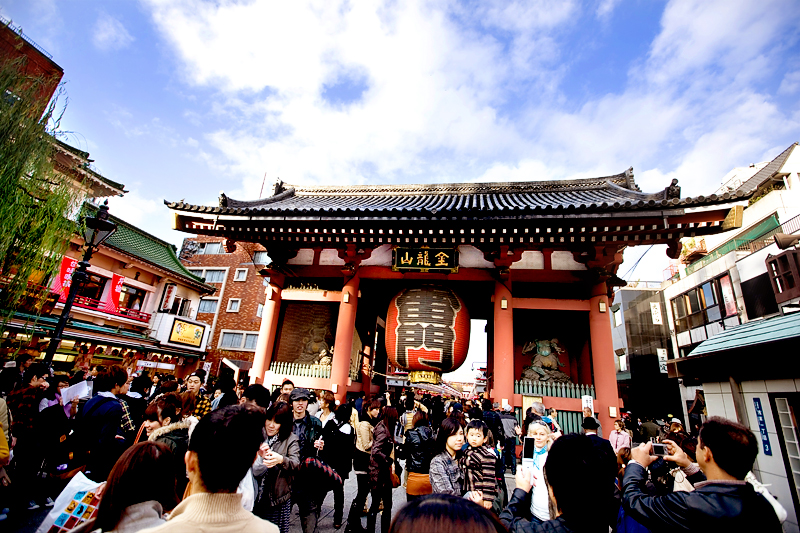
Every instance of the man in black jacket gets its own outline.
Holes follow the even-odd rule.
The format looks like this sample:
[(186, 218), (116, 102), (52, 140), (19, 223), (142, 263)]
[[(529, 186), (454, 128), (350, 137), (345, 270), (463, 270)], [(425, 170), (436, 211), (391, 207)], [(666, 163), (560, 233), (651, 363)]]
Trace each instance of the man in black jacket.
[[(758, 452), (757, 438), (747, 427), (720, 417), (711, 417), (701, 428), (696, 452), (697, 463), (708, 481), (696, 484), (693, 492), (678, 491), (662, 496), (646, 496), (642, 488), (647, 479), (646, 469), (656, 457), (650, 455), (653, 443), (645, 443), (631, 450), (631, 460), (626, 468), (623, 486), (623, 504), (627, 513), (643, 525), (654, 531), (755, 531), (762, 533), (782, 531), (781, 525), (770, 503), (743, 479), (752, 468)], [(692, 468), (692, 463), (683, 451), (674, 443), (667, 441), (670, 454), (663, 459), (674, 462), (686, 470)]]
[(318, 450), (323, 450), (324, 442), (321, 438), (322, 434), (322, 425), (319, 419), (308, 414), (307, 410), (308, 402), (311, 397), (310, 390), (303, 388), (294, 388), (290, 395), (293, 417), (293, 427), (292, 431), (299, 439), (301, 470), (298, 472), (292, 485), (292, 505), (297, 504), (303, 533), (312, 533), (316, 532), (320, 509), (318, 503), (321, 481), (315, 472), (302, 467), (304, 460), (310, 457), (316, 457)]

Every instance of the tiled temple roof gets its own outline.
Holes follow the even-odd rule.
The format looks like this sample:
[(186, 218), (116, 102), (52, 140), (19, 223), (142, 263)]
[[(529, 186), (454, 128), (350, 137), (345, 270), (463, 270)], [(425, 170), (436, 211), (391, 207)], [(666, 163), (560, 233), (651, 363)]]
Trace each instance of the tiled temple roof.
[(219, 206), (203, 206), (177, 202), (164, 202), (169, 207), (177, 211), (222, 215), (263, 216), (298, 216), (321, 215), (332, 216), (359, 213), (370, 216), (406, 214), (412, 216), (473, 214), (479, 216), (551, 210), (592, 213), (646, 209), (709, 205), (732, 201), (747, 195), (741, 190), (724, 194), (681, 199), (677, 179), (667, 188), (656, 193), (642, 193), (634, 181), (632, 169), (616, 175), (589, 179), (571, 180), (491, 183), (472, 183), (393, 185), (368, 185), (297, 187), (279, 181), (272, 196), (263, 199), (248, 201), (236, 200), (221, 194)]

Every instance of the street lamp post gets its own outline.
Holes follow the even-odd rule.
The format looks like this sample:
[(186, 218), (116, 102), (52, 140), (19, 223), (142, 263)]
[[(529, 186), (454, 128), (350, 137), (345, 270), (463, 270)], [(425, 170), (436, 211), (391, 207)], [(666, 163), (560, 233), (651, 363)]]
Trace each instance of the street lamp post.
[(62, 339), (62, 335), (77, 293), (88, 278), (87, 270), (90, 265), (89, 261), (96, 250), (117, 230), (117, 226), (112, 222), (108, 221), (108, 201), (106, 200), (94, 217), (84, 217), (84, 236), (86, 251), (76, 270), (73, 274), (69, 292), (60, 316), (45, 354), (43, 361), (46, 365), (50, 365)]

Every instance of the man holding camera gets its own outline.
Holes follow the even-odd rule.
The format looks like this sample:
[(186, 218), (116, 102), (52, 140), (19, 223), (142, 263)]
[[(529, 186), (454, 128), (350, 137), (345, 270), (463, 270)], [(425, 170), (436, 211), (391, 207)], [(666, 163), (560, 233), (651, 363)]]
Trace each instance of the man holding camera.
[(654, 531), (757, 531), (761, 533), (783, 531), (772, 505), (744, 479), (752, 468), (758, 452), (757, 438), (747, 427), (720, 417), (712, 417), (701, 427), (697, 450), (697, 465), (693, 464), (685, 453), (673, 442), (665, 440), (669, 453), (663, 460), (675, 462), (688, 475), (694, 474), (699, 466), (707, 481), (696, 484), (693, 492), (676, 491), (663, 496), (647, 496), (642, 488), (647, 479), (647, 467), (657, 458), (651, 454), (653, 443), (647, 442), (631, 450), (631, 459), (625, 470), (623, 488), (623, 504), (627, 513), (637, 521)]

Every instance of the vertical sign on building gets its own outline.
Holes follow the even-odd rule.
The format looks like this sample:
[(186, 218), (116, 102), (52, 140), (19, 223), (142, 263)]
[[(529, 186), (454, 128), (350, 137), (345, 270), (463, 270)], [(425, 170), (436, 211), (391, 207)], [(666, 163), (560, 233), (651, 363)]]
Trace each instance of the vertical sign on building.
[(668, 373), (667, 366), (667, 361), (668, 357), (667, 350), (663, 348), (657, 348), (657, 353), (659, 368), (661, 373)]
[(105, 310), (112, 313), (117, 313), (118, 309), (119, 301), (125, 277), (118, 274), (113, 274), (111, 284), (111, 291), (105, 304)]
[(592, 413), (594, 413), (593, 398), (591, 395), (585, 395), (581, 397), (582, 405), (582, 409), (586, 409), (586, 408), (590, 409)]
[(652, 323), (655, 325), (663, 325), (663, 321), (661, 311), (660, 302), (650, 302), (650, 306), (652, 318)]
[(77, 267), (78, 261), (65, 255), (62, 260), (59, 274), (53, 285), (53, 290), (59, 294), (65, 299), (70, 289), (72, 282), (72, 277)]
[(160, 311), (164, 312), (168, 312), (172, 307), (175, 298), (176, 292), (176, 284), (170, 283), (165, 285), (164, 292), (162, 302), (160, 307)]
[(755, 410), (761, 436), (763, 450), (765, 455), (772, 455), (772, 451), (766, 425), (762, 406), (760, 398), (757, 397), (753, 398)]
[(730, 276), (727, 275), (719, 279), (725, 309), (725, 313), (727, 317), (737, 315), (737, 308), (733, 289)]

